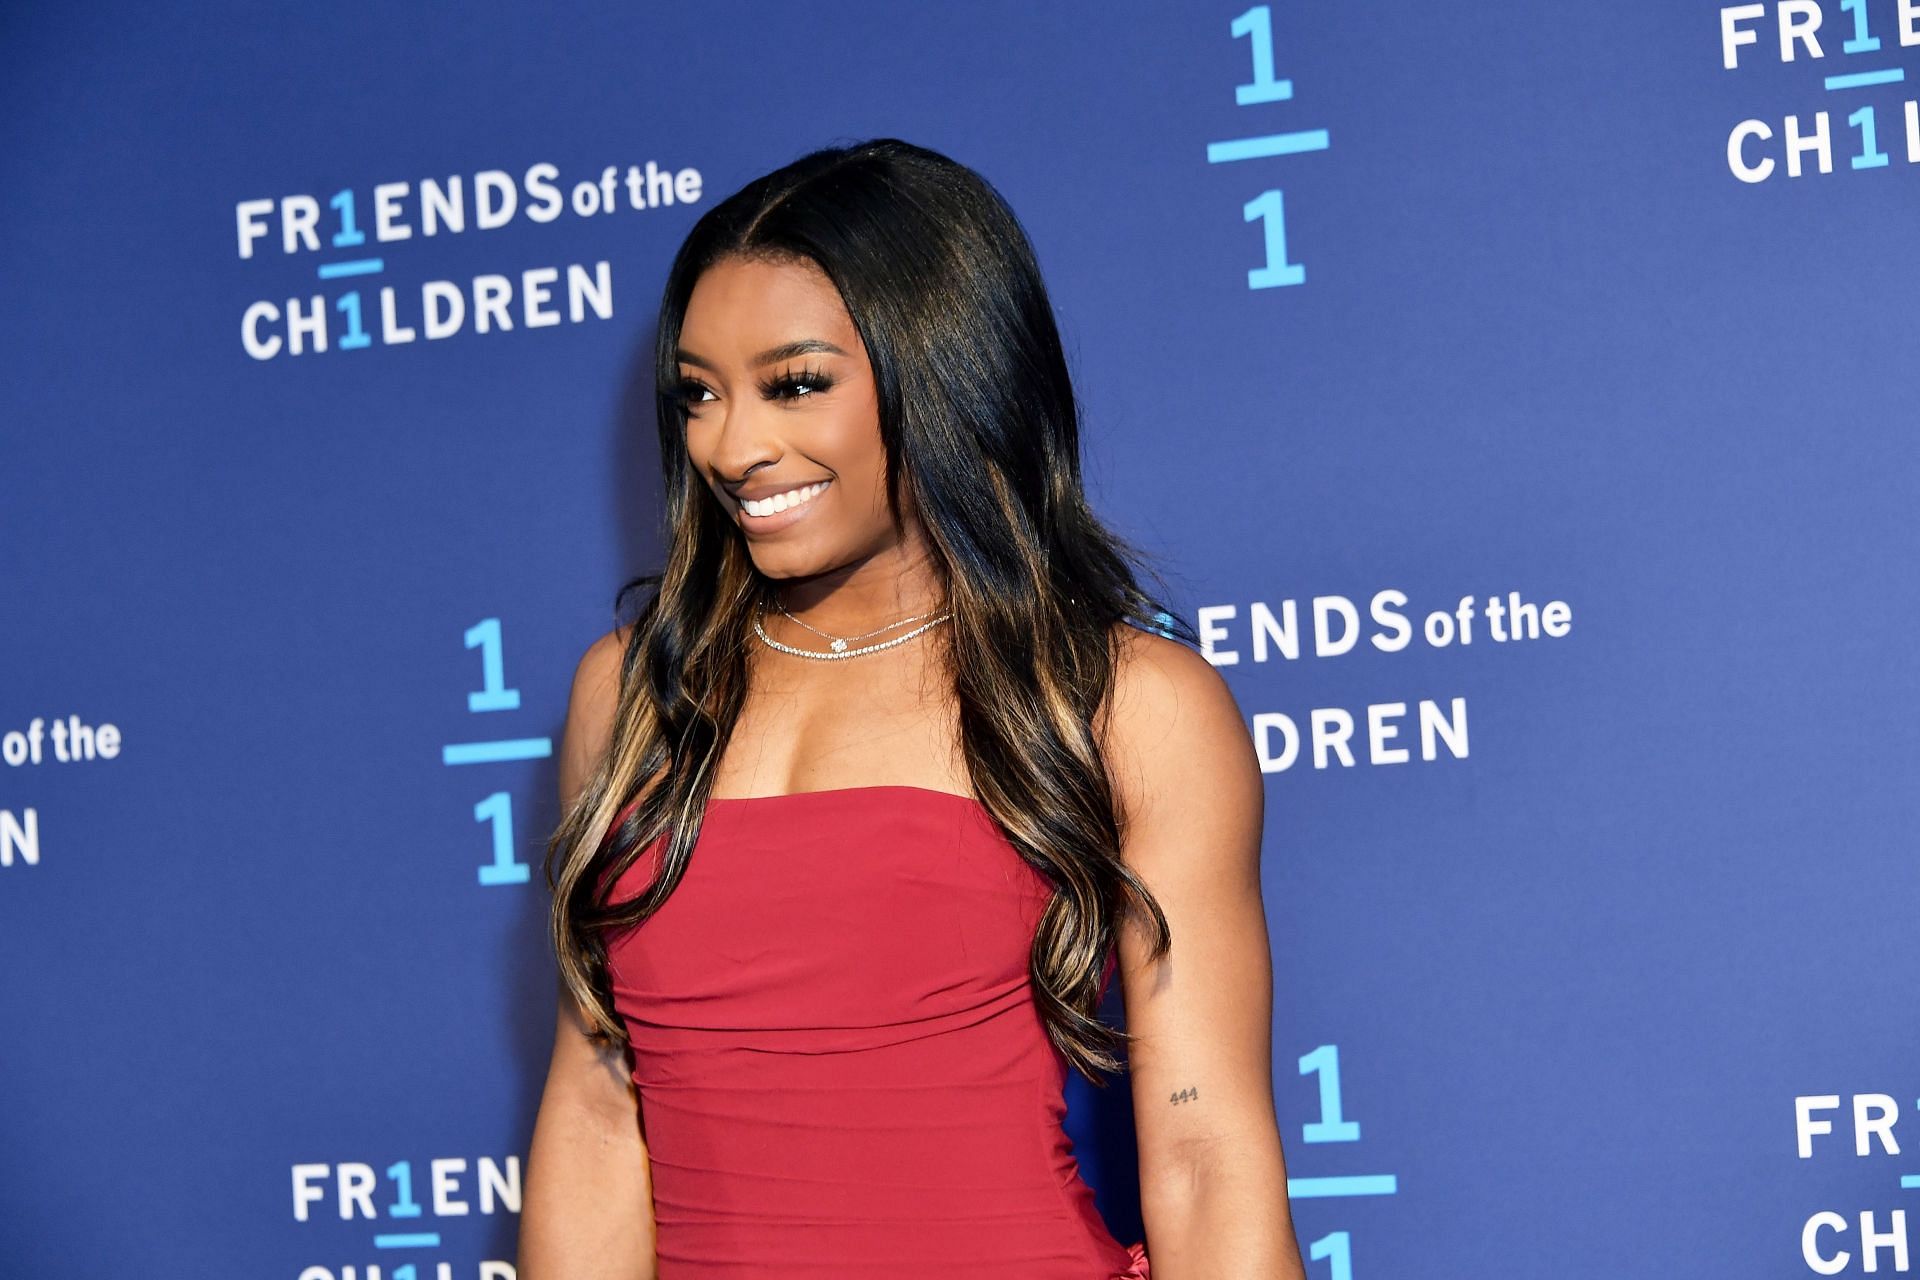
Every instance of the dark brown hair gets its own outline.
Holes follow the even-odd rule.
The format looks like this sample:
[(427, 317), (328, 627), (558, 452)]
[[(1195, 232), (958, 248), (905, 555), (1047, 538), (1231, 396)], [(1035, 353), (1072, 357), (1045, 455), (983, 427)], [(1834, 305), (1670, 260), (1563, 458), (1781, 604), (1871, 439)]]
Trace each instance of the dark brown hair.
[[(749, 184), (699, 218), (670, 267), (657, 328), (655, 372), (668, 545), (663, 569), (628, 582), (620, 595), (646, 591), (625, 650), (611, 743), (548, 842), (544, 873), (553, 892), (551, 935), (565, 983), (590, 1016), (594, 1038), (627, 1043), (612, 1005), (602, 930), (644, 922), (678, 885), (695, 843), (714, 772), (745, 699), (751, 618), (772, 600), (772, 583), (755, 570), (739, 533), (688, 461), (676, 354), (685, 308), (699, 274), (726, 257), (813, 262), (833, 281), (867, 349), (875, 379), (891, 509), (898, 523), (904, 485), (924, 526), (952, 616), (944, 637), (972, 790), (1015, 849), (1055, 887), (1033, 941), (1029, 970), (1037, 1008), (1054, 1046), (1090, 1081), (1119, 1068), (1124, 1035), (1098, 1018), (1105, 962), (1123, 912), (1143, 912), (1158, 956), (1171, 944), (1165, 914), (1119, 855), (1123, 825), (1094, 722), (1109, 704), (1123, 623), (1198, 644), (1193, 628), (1141, 588), (1132, 565), (1144, 558), (1097, 519), (1082, 494), (1079, 412), (1058, 330), (1030, 241), (1006, 202), (982, 176), (945, 156), (894, 138), (818, 150)], [(663, 835), (659, 873), (644, 893), (613, 905), (602, 890)]]

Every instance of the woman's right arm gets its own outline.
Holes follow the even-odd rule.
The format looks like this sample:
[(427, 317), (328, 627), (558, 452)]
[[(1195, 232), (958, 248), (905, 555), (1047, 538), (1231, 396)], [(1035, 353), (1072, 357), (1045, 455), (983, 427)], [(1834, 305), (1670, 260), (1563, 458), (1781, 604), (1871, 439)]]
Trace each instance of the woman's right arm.
[[(582, 1012), (562, 982), (553, 1052), (533, 1131), (527, 1165), (516, 1268), (518, 1280), (656, 1280), (654, 1221), (649, 1163), (641, 1129), (638, 1099), (628, 1076), (624, 1052), (589, 1042)], [(561, 805), (569, 805), (610, 738), (624, 630), (597, 639), (581, 659), (574, 676), (559, 762)]]

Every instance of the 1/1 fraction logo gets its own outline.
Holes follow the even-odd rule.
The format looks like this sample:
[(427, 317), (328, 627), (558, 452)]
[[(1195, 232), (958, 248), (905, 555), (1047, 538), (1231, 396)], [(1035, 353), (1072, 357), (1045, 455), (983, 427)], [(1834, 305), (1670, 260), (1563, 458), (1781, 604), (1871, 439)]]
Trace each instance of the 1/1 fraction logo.
[[(477, 868), (478, 883), (483, 886), (519, 885), (530, 881), (530, 865), (516, 856), (511, 792), (497, 789), (476, 803), (473, 810), (474, 821), (485, 826), (490, 834), (490, 858)], [(482, 687), (466, 694), (467, 711), (479, 714), (520, 710), (521, 701), (518, 689), (506, 686), (501, 622), (496, 616), (482, 620), (464, 632), (466, 649), (480, 651)], [(448, 766), (490, 765), (551, 757), (552, 749), (550, 736), (506, 737), (446, 744), (442, 746), (442, 763)]]
[[(1288, 101), (1293, 97), (1293, 80), (1276, 78), (1271, 12), (1268, 5), (1258, 5), (1233, 18), (1229, 28), (1233, 39), (1247, 38), (1252, 60), (1252, 81), (1234, 86), (1237, 105), (1257, 106)], [(1248, 222), (1260, 221), (1263, 231), (1265, 263), (1246, 272), (1249, 290), (1304, 284), (1305, 265), (1288, 257), (1284, 194), (1278, 187), (1263, 191), (1243, 206), (1243, 219)], [(1207, 163), (1218, 164), (1287, 156), (1329, 149), (1329, 133), (1323, 128), (1251, 136), (1207, 143)]]
[[(1325, 1044), (1298, 1059), (1299, 1074), (1318, 1076), (1320, 1119), (1302, 1125), (1302, 1141), (1307, 1144), (1357, 1143), (1362, 1137), (1359, 1122), (1344, 1117), (1338, 1045)], [(1398, 1191), (1397, 1176), (1392, 1174), (1361, 1174), (1357, 1175), (1287, 1178), (1288, 1199), (1395, 1195)], [(1321, 1236), (1308, 1243), (1307, 1258), (1310, 1262), (1328, 1261), (1327, 1280), (1353, 1280), (1355, 1275), (1351, 1232), (1342, 1229)]]
[[(1836, 30), (1828, 30), (1820, 0), (1779, 0), (1722, 6), (1718, 15), (1723, 69), (1731, 73), (1774, 57), (1784, 65), (1825, 60), (1836, 46), (1851, 69), (1824, 75), (1820, 84), (1842, 111), (1856, 100), (1861, 104), (1844, 116), (1847, 133), (1840, 133), (1828, 109), (1743, 120), (1732, 127), (1726, 143), (1726, 162), (1733, 176), (1747, 184), (1761, 183), (1776, 175), (1782, 160), (1787, 177), (1802, 177), (1810, 155), (1820, 174), (1834, 173), (1836, 151), (1846, 147), (1849, 171), (1888, 168), (1894, 154), (1909, 164), (1920, 164), (1920, 101), (1898, 87), (1907, 81), (1906, 69), (1893, 58), (1894, 49), (1920, 45), (1920, 0), (1838, 0)], [(1882, 123), (1901, 136), (1893, 154), (1882, 147)]]

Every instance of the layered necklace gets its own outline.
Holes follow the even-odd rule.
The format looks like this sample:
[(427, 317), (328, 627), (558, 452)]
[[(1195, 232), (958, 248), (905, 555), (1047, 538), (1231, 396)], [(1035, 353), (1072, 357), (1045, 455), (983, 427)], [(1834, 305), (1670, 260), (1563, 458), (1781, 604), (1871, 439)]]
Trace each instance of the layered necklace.
[[(950, 611), (912, 616), (898, 620), (863, 634), (850, 637), (838, 637), (820, 630), (795, 616), (783, 606), (776, 605), (780, 612), (800, 627), (821, 636), (829, 642), (829, 651), (823, 652), (790, 646), (772, 638), (762, 624), (763, 613), (754, 617), (752, 625), (759, 638), (773, 649), (799, 657), (821, 660), (847, 659), (887, 649), (903, 643), (950, 618)], [(922, 622), (919, 626), (891, 639), (854, 648), (856, 642), (913, 622)]]

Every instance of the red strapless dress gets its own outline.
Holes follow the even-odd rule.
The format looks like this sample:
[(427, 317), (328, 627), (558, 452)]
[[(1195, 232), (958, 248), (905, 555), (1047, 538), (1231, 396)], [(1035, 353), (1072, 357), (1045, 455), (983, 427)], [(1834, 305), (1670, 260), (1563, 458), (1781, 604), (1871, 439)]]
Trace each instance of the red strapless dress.
[[(918, 787), (889, 785), (712, 801), (683, 880), (654, 918), (607, 938), (614, 1000), (629, 1033), (649, 1149), (661, 1280), (977, 1276), (1008, 1280), (1143, 1280), (1150, 1275), (1143, 1242), (1123, 1247), (1103, 1224), (1063, 1128), (1066, 1064), (1047, 1038), (1032, 1000), (1026, 957), (1049, 889), (972, 798)], [(657, 868), (657, 841), (614, 887), (619, 901), (641, 892)]]

